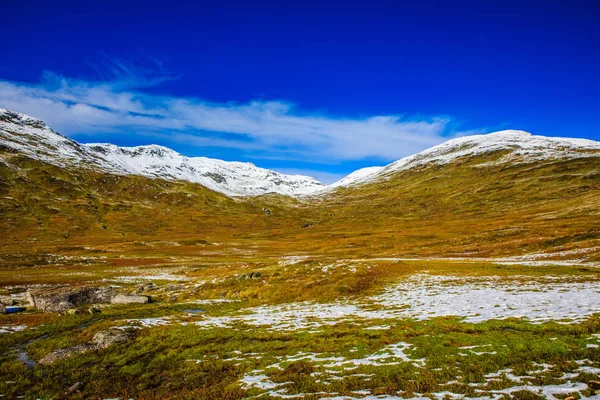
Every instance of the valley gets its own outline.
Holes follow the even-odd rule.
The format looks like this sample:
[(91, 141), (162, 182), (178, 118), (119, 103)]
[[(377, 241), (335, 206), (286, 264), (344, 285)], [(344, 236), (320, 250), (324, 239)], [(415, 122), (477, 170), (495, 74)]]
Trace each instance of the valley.
[[(114, 146), (82, 145), (58, 135), (40, 121), (4, 110), (0, 125), (0, 299), (7, 308), (22, 307), (27, 310), (0, 315), (0, 394), (7, 398), (236, 399), (240, 398), (379, 399), (422, 398), (597, 398), (600, 360), (600, 142), (545, 138), (516, 130), (459, 138), (381, 168), (367, 169), (328, 187), (309, 177), (278, 176), (243, 165), (250, 175), (239, 174), (238, 165), (212, 161), (201, 169), (192, 159), (150, 146), (122, 151)], [(60, 295), (87, 288), (111, 290), (111, 300), (64, 300)], [(45, 311), (28, 297), (54, 296), (59, 312)], [(276, 177), (280, 184), (257, 185), (265, 176)], [(117, 294), (132, 301), (124, 305), (113, 302)], [(224, 187), (217, 175), (236, 184)], [(106, 336), (116, 339), (104, 347)]]

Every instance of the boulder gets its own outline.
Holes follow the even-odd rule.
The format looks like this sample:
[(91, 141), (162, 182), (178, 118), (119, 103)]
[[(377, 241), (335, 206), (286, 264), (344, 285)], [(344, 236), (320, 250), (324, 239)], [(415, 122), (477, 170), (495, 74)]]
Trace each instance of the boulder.
[(49, 365), (54, 363), (57, 361), (65, 359), (72, 356), (76, 354), (82, 354), (86, 353), (95, 349), (95, 346), (88, 344), (80, 344), (75, 346), (65, 348), (54, 351), (50, 353), (44, 357), (39, 361), (39, 364), (44, 365)]
[(151, 282), (150, 282), (139, 285), (136, 288), (132, 293), (134, 294), (138, 294), (155, 290), (159, 289), (158, 285), (155, 284)]
[(30, 305), (30, 306), (35, 307), (36, 307), (35, 298), (33, 294), (31, 292), (27, 291), (26, 295), (26, 299)]
[(48, 293), (37, 293), (27, 292), (27, 301), (33, 306), (45, 312), (49, 312), (64, 313), (71, 309), (75, 309), (80, 305), (99, 303), (109, 303), (114, 293), (111, 287), (87, 287), (68, 290), (61, 290)]
[(111, 299), (110, 303), (113, 304), (132, 304), (130, 303), (146, 304), (150, 302), (150, 297), (143, 295), (134, 295), (118, 294)]
[(256, 279), (260, 278), (261, 276), (260, 272), (253, 272), (249, 274), (249, 278)]
[(114, 290), (110, 287), (90, 287), (77, 290), (69, 295), (69, 299), (73, 304), (77, 305), (84, 304), (109, 303), (111, 299), (114, 295)]
[(2, 304), (0, 304), (0, 314), (2, 314), (6, 313), (6, 307)]
[(104, 349), (116, 344), (123, 343), (127, 342), (131, 340), (135, 337), (133, 331), (126, 331), (118, 329), (108, 329), (110, 330), (100, 331), (95, 334), (92, 341), (96, 346), (97, 349)]
[(4, 298), (0, 299), (0, 304), (6, 306), (13, 306), (16, 304), (14, 300), (11, 298)]

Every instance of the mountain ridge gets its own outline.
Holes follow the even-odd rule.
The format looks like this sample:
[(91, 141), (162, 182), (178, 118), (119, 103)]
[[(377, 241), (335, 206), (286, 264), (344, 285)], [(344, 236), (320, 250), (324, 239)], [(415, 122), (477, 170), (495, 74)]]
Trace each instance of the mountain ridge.
[(200, 184), (212, 190), (231, 196), (254, 196), (269, 193), (277, 193), (289, 196), (307, 194), (326, 185), (311, 177), (299, 175), (287, 175), (255, 166), (251, 163), (231, 162), (203, 157), (187, 157), (167, 147), (156, 145), (149, 145), (133, 147), (121, 147), (111, 144), (81, 144), (54, 131), (40, 120), (4, 109), (0, 109), (0, 145), (19, 151), (33, 158), (61, 166), (75, 165), (98, 168), (106, 172), (120, 174), (133, 174), (170, 180), (179, 179)]
[(273, 193), (296, 197), (325, 195), (343, 187), (360, 185), (387, 178), (401, 171), (429, 164), (442, 165), (464, 157), (471, 157), (494, 152), (503, 152), (502, 156), (494, 161), (497, 165), (509, 163), (526, 163), (549, 159), (594, 157), (600, 155), (600, 142), (586, 139), (545, 137), (518, 130), (506, 130), (483, 135), (474, 135), (455, 138), (416, 154), (408, 156), (384, 166), (363, 168), (330, 185), (326, 185), (309, 176), (283, 174), (256, 166), (248, 162), (226, 161), (204, 157), (187, 157), (167, 147), (153, 144), (131, 147), (123, 147), (108, 143), (96, 143), (82, 144), (53, 130), (42, 121), (32, 117), (0, 108), (0, 145), (22, 152), (34, 158), (60, 166), (75, 165), (99, 168), (106, 172), (120, 174), (134, 174), (154, 178), (173, 180), (183, 180), (201, 185), (229, 196), (254, 196)]

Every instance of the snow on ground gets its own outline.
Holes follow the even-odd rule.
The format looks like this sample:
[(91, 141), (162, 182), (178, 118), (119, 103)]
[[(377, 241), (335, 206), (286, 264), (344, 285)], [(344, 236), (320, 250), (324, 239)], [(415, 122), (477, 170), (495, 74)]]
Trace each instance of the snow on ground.
[[(600, 268), (600, 262), (590, 262), (584, 257), (573, 259), (555, 259), (551, 257), (556, 257), (565, 256), (560, 251), (553, 253), (537, 253), (520, 256), (506, 257), (496, 257), (492, 258), (486, 257), (429, 257), (419, 258), (397, 257), (385, 257), (369, 258), (340, 260), (347, 263), (356, 262), (397, 261), (433, 261), (472, 262), (482, 262), (491, 263), (499, 265), (513, 265), (536, 266), (582, 266), (594, 268)], [(595, 255), (593, 247), (588, 249), (580, 249), (590, 254)]]
[(310, 256), (306, 255), (292, 255), (288, 256), (285, 256), (280, 258), (278, 265), (283, 266), (293, 265), (304, 261), (310, 259)]
[(135, 283), (153, 281), (186, 281), (191, 278), (179, 275), (175, 275), (167, 273), (159, 273), (161, 274), (142, 275), (120, 276), (104, 279), (104, 281), (109, 281), (129, 283)]
[(442, 316), (457, 316), (468, 322), (476, 323), (492, 319), (523, 318), (535, 323), (551, 320), (568, 322), (581, 320), (592, 314), (600, 312), (600, 282), (564, 282), (547, 278), (536, 282), (532, 279), (511, 281), (490, 278), (468, 279), (459, 277), (418, 274), (411, 277), (377, 295), (361, 300), (350, 300), (327, 303), (300, 302), (271, 306), (262, 306), (244, 310), (245, 314), (233, 316), (209, 317), (196, 323), (204, 328), (232, 326), (236, 323), (243, 323), (254, 326), (272, 327), (281, 331), (312, 330), (342, 322), (354, 322), (358, 320), (394, 320), (406, 318), (424, 320)]
[(352, 358), (328, 356), (322, 354), (301, 352), (293, 355), (276, 357), (279, 361), (260, 370), (255, 370), (245, 375), (240, 381), (242, 387), (248, 389), (253, 387), (269, 391), (269, 395), (275, 397), (294, 396), (299, 398), (308, 394), (296, 395), (287, 393), (285, 389), (274, 391), (270, 390), (286, 386), (294, 382), (275, 383), (264, 372), (271, 370), (284, 370), (283, 365), (299, 361), (309, 362), (314, 365), (323, 368), (325, 372), (312, 374), (319, 377), (318, 381), (326, 382), (343, 379), (340, 375), (367, 378), (372, 375), (358, 374), (347, 375), (344, 371), (350, 371), (360, 366), (377, 366), (396, 365), (405, 362), (410, 362), (417, 366), (424, 366), (424, 360), (411, 358), (405, 353), (414, 346), (407, 343), (400, 342), (395, 344), (389, 345), (374, 353), (361, 358)]
[(0, 326), (0, 334), (9, 333), (13, 333), (22, 331), (28, 328), (28, 326), (24, 325), (8, 325), (6, 326)]
[[(404, 352), (413, 346), (403, 342), (387, 346), (379, 351), (360, 359), (348, 359), (344, 357), (327, 356), (314, 353), (298, 353), (294, 355), (276, 357), (279, 361), (264, 368), (251, 371), (238, 381), (243, 389), (258, 389), (265, 392), (261, 395), (290, 398), (306, 396), (310, 393), (293, 394), (288, 391), (294, 382), (274, 382), (268, 375), (270, 371), (284, 370), (283, 366), (296, 361), (310, 362), (318, 371), (312, 373), (311, 377), (318, 378), (314, 382), (328, 385), (332, 382), (348, 378), (360, 378), (368, 382), (374, 374), (346, 374), (353, 369), (347, 365), (359, 366), (367, 365), (376, 367), (410, 362), (419, 367), (425, 367), (425, 360), (414, 360)], [(581, 373), (599, 374), (600, 369), (587, 366), (582, 366), (558, 379), (564, 383), (549, 385), (533, 385), (526, 382), (536, 379), (538, 375), (543, 374), (554, 368), (551, 364), (533, 364), (540, 368), (522, 376), (513, 375), (512, 369), (505, 369), (485, 375), (485, 382), (468, 384), (480, 395), (473, 397), (467, 397), (463, 394), (448, 390), (429, 394), (436, 399), (454, 398), (459, 399), (475, 398), (480, 399), (499, 399), (506, 395), (510, 395), (515, 392), (526, 391), (538, 394), (550, 399), (557, 399), (556, 395), (580, 393), (588, 389), (587, 384), (580, 382), (571, 382)], [(379, 396), (370, 396), (370, 389), (353, 391), (357, 396), (343, 396), (331, 397), (338, 393), (328, 393), (324, 398), (351, 399), (377, 399), (432, 398), (420, 395), (409, 397), (402, 396), (402, 392), (398, 392), (398, 396), (383, 395)], [(503, 389), (486, 389), (487, 384), (493, 384), (504, 379), (519, 384)], [(458, 380), (447, 382), (446, 386), (461, 385)], [(579, 360), (577, 364), (588, 364), (590, 360)], [(600, 398), (600, 396), (592, 396), (591, 398)]]

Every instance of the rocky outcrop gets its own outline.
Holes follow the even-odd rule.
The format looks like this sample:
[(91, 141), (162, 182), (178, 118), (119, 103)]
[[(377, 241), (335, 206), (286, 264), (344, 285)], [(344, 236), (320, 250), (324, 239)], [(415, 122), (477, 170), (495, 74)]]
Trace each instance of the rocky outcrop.
[(110, 300), (110, 304), (130, 304), (135, 303), (142, 304), (146, 304), (150, 302), (150, 297), (143, 295), (133, 295), (119, 294), (115, 296)]
[(75, 289), (54, 291), (49, 293), (35, 292), (27, 292), (27, 299), (31, 306), (35, 307), (45, 312), (50, 312), (63, 313), (69, 310), (75, 309), (79, 306), (88, 304), (109, 303), (114, 295), (113, 289), (109, 287), (87, 287), (85, 288), (79, 288)]
[(127, 342), (131, 340), (135, 337), (133, 331), (126, 331), (118, 329), (108, 329), (110, 330), (101, 331), (96, 333), (93, 338), (92, 341), (95, 345), (97, 349), (104, 349), (109, 347), (115, 344)]
[(159, 289), (158, 285), (155, 284), (151, 282), (147, 282), (149, 283), (142, 284), (136, 287), (136, 289), (131, 293), (134, 294), (139, 294), (141, 293), (153, 291)]
[(80, 344), (75, 346), (65, 348), (54, 351), (39, 360), (39, 364), (44, 365), (49, 365), (61, 360), (65, 359), (77, 354), (83, 354), (91, 351), (97, 348), (93, 345), (89, 344)]
[(49, 365), (61, 360), (68, 358), (77, 354), (84, 354), (96, 350), (106, 349), (116, 344), (124, 343), (133, 340), (135, 337), (135, 331), (131, 330), (124, 330), (113, 328), (107, 330), (97, 332), (94, 336), (91, 343), (86, 343), (56, 350), (43, 357), (39, 362), (40, 365)]

